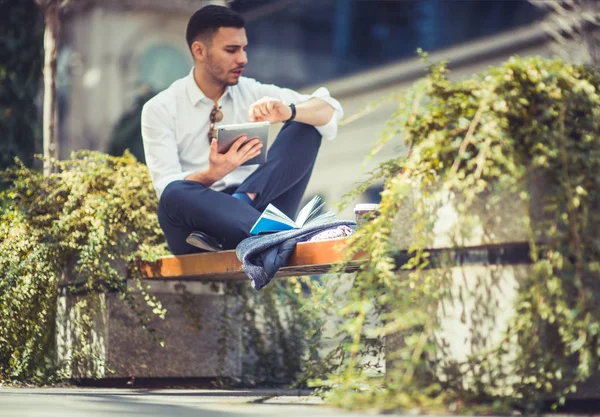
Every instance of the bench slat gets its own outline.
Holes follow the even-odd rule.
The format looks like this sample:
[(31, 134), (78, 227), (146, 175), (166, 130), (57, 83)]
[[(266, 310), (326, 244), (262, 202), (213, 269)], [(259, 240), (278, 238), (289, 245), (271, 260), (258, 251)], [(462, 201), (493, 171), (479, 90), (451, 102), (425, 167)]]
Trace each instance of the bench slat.
[[(141, 275), (144, 279), (173, 280), (232, 280), (247, 279), (241, 264), (233, 250), (228, 251), (164, 257), (155, 262), (140, 262)], [(321, 241), (303, 242), (298, 244), (287, 265), (279, 270), (276, 276), (293, 276), (319, 274), (327, 273), (331, 267), (342, 260), (348, 243), (346, 238)], [(347, 273), (356, 270), (361, 265), (360, 256), (346, 268)]]

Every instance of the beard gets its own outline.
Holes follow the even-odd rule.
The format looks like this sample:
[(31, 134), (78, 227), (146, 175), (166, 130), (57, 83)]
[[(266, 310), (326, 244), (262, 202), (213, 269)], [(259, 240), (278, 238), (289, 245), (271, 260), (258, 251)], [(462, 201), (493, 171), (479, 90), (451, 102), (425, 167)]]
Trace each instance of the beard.
[(236, 79), (228, 80), (227, 79), (226, 86), (233, 86), (238, 84), (239, 82), (239, 78), (234, 78)]
[(210, 52), (207, 57), (207, 68), (210, 75), (216, 83), (221, 84), (226, 87), (236, 85), (239, 83), (239, 78), (229, 78), (229, 70), (221, 68), (218, 64), (216, 64), (212, 58)]

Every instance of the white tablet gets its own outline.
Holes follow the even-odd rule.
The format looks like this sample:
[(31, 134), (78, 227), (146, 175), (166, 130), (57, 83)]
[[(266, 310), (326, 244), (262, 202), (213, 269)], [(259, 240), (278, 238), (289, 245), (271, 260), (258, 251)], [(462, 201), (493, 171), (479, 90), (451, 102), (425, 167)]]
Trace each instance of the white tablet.
[(263, 147), (260, 154), (242, 164), (243, 165), (261, 164), (266, 162), (267, 154), (268, 135), (270, 123), (268, 122), (258, 122), (252, 123), (222, 125), (217, 127), (217, 131), (218, 149), (221, 154), (227, 152), (235, 140), (241, 136), (246, 135), (249, 140), (257, 136), (263, 144)]

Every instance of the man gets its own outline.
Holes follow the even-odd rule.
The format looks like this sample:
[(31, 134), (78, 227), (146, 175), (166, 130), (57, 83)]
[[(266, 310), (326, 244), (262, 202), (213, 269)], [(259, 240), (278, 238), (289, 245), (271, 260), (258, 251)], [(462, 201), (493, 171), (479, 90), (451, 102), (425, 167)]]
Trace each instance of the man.
[[(337, 132), (337, 123), (344, 113), (341, 106), (324, 87), (309, 95), (302, 95), (292, 90), (264, 84), (241, 76), (247, 63), (247, 40), (242, 15), (226, 7), (210, 5), (199, 10), (191, 17), (187, 27), (186, 38), (194, 60), (194, 67), (188, 76), (179, 80), (147, 102), (142, 111), (142, 134), (146, 160), (159, 201), (158, 216), (170, 250), (175, 254), (193, 253), (201, 250), (185, 242), (191, 232), (200, 232), (200, 246), (205, 250), (233, 249), (240, 241), (249, 236), (249, 230), (270, 202), (289, 216), (294, 217), (309, 180), (322, 137), (333, 138)], [(239, 138), (226, 154), (219, 154), (215, 137), (217, 124), (247, 123), (256, 121), (287, 122), (270, 148), (266, 164), (240, 166), (261, 152), (262, 143), (257, 139)]]

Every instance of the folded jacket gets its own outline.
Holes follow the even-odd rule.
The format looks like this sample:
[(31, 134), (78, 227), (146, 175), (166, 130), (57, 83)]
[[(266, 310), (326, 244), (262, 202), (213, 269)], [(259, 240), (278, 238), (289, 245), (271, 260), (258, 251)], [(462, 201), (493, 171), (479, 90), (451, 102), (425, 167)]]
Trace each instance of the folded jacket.
[(312, 236), (328, 229), (338, 228), (339, 226), (356, 227), (356, 223), (349, 221), (334, 221), (326, 224), (304, 228), (288, 230), (270, 234), (254, 236), (245, 239), (238, 244), (236, 248), (236, 255), (241, 262), (244, 271), (251, 281), (253, 288), (259, 290), (269, 283), (279, 269), (286, 265), (295, 248), (297, 243), (309, 240)]

